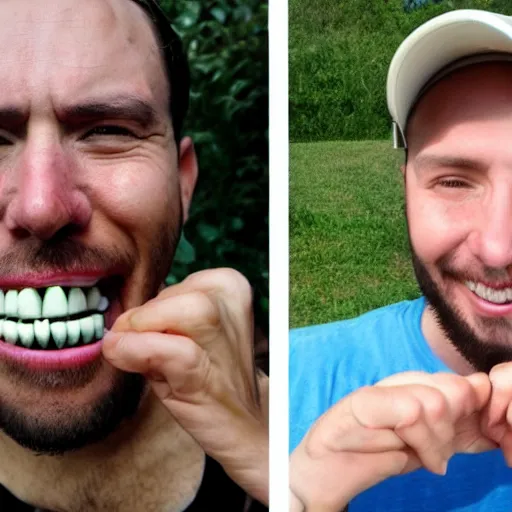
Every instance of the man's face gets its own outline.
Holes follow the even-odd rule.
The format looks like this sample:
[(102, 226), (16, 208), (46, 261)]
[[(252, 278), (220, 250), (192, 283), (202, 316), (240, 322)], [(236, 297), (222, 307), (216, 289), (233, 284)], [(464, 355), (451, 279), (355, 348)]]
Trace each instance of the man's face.
[(169, 88), (153, 31), (143, 11), (129, 0), (56, 0), (49, 3), (36, 0), (6, 0), (0, 3), (0, 160), (0, 288), (5, 294), (6, 316), (0, 348), (0, 427), (18, 442), (42, 452), (65, 451), (91, 442), (111, 432), (123, 417), (135, 412), (144, 386), (142, 378), (117, 371), (101, 358), (101, 344), (96, 341), (122, 311), (141, 304), (155, 295), (169, 269), (195, 181), (195, 160), (190, 146), (183, 145), (181, 166), (168, 113)]
[(487, 371), (495, 364), (512, 358), (512, 83), (510, 79), (512, 68), (510, 63), (490, 63), (471, 66), (455, 72), (435, 85), (419, 102), (408, 129), (409, 158), (405, 174), (407, 219), (415, 269), (422, 290), (433, 307), (442, 328), (462, 355), (477, 369)]

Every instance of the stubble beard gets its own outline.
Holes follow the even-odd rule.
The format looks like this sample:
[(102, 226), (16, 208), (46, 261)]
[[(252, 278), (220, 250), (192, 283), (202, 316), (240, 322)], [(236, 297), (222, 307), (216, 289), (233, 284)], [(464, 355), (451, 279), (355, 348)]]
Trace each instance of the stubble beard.
[[(138, 410), (147, 386), (145, 379), (139, 374), (124, 372), (114, 369), (108, 390), (85, 407), (74, 407), (65, 400), (60, 405), (57, 399), (52, 402), (52, 410), (44, 415), (39, 415), (18, 405), (15, 397), (0, 396), (0, 429), (21, 446), (38, 454), (60, 455), (103, 440), (117, 429), (123, 421), (132, 418)], [(23, 263), (33, 270), (43, 269), (76, 270), (89, 264), (103, 262), (109, 265), (114, 258), (133, 266), (136, 262), (128, 255), (116, 249), (108, 251), (86, 247), (69, 238), (49, 243), (26, 244), (23, 253)], [(17, 364), (3, 365), (0, 369), (13, 385), (19, 382), (26, 389), (31, 387), (39, 392), (46, 390), (55, 391), (65, 396), (66, 389), (75, 391), (93, 381), (106, 363), (100, 360), (84, 368), (54, 372), (32, 372)], [(170, 215), (155, 241), (150, 270), (141, 295), (144, 302), (155, 296), (169, 269), (179, 240), (182, 222), (182, 212), (181, 207), (178, 215)], [(0, 271), (4, 272), (18, 260), (19, 252), (13, 253), (0, 257)]]

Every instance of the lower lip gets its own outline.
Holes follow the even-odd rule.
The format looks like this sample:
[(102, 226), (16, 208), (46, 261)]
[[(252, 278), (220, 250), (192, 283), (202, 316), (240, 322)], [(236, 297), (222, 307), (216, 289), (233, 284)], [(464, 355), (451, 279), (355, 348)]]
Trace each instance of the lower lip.
[(0, 339), (0, 360), (15, 362), (22, 365), (28, 369), (33, 370), (53, 371), (78, 368), (89, 364), (96, 360), (101, 354), (102, 344), (100, 340), (92, 344), (80, 347), (55, 350), (38, 350), (28, 349), (10, 344)]
[(478, 314), (489, 317), (501, 317), (508, 316), (512, 315), (512, 303), (508, 304), (495, 304), (481, 298), (472, 292), (464, 285), (463, 286), (466, 294), (469, 298)]

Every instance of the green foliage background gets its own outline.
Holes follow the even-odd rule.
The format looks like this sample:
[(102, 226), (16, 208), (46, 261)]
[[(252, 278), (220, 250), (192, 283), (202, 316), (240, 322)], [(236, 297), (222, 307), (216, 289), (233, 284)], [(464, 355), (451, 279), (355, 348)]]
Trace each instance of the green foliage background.
[(188, 222), (185, 227), (185, 238), (180, 243), (168, 284), (181, 280), (190, 273), (201, 269), (226, 266), (237, 269), (248, 278), (254, 289), (256, 324), (268, 335), (268, 58), (267, 3), (256, 0), (163, 0), (159, 3), (169, 16), (187, 48), (191, 73), (191, 104), (185, 124), (185, 134), (192, 136), (198, 153), (200, 176)]
[(301, 142), (325, 140), (354, 140), (385, 139), (390, 137), (390, 121), (385, 98), (385, 88), (387, 69), (395, 51), (401, 42), (413, 29), (434, 16), (458, 8), (470, 8), (490, 10), (512, 15), (512, 2), (508, 0), (444, 0), (439, 3), (432, 3), (406, 13), (403, 0), (289, 0), (290, 142)]

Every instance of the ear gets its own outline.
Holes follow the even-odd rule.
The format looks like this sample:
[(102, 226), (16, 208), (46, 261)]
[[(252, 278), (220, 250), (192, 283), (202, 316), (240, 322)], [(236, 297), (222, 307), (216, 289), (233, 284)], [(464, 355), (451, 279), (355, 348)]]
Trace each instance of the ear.
[(400, 166), (400, 170), (402, 175), (404, 184), (405, 184), (406, 180), (406, 164), (404, 164)]
[(186, 137), (181, 140), (180, 147), (179, 169), (180, 189), (183, 212), (183, 222), (187, 221), (191, 200), (196, 183), (198, 174), (198, 166), (197, 159), (193, 142), (190, 137)]

